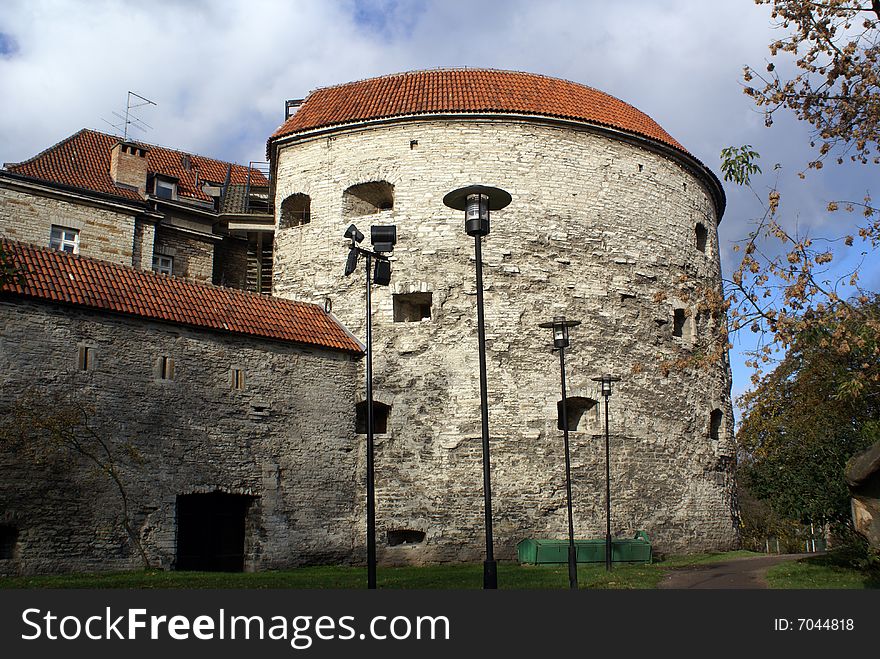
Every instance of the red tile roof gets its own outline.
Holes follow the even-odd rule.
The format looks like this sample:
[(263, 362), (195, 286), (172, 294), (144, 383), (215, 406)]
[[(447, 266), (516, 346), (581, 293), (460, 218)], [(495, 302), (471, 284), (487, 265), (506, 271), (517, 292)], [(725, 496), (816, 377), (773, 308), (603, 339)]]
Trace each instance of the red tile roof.
[[(128, 188), (116, 186), (110, 176), (110, 150), (121, 138), (91, 130), (83, 129), (28, 160), (7, 165), (7, 171), (39, 180), (56, 183), (133, 200), (140, 200), (138, 193)], [(223, 185), (229, 170), (232, 184), (247, 184), (248, 168), (244, 166), (225, 162), (158, 146), (134, 142), (150, 150), (147, 155), (149, 172), (163, 174), (179, 179), (177, 195), (205, 201), (212, 201), (195, 182), (197, 172), (200, 183), (208, 181)], [(264, 176), (257, 170), (251, 170), (252, 184), (269, 185)]]
[(310, 93), (296, 113), (275, 132), (270, 140), (319, 128), (390, 117), (442, 113), (491, 113), (536, 115), (577, 120), (613, 128), (655, 140), (686, 152), (684, 148), (648, 116), (625, 102), (595, 89), (568, 81), (529, 73), (480, 69), (443, 69), (395, 74), (319, 89)]
[(361, 346), (342, 326), (319, 306), (230, 289), (188, 282), (176, 278), (58, 251), (3, 239), (0, 248), (23, 277), (23, 281), (0, 285), (0, 293), (45, 301), (71, 304), (87, 308), (231, 333), (287, 341), (360, 354)]

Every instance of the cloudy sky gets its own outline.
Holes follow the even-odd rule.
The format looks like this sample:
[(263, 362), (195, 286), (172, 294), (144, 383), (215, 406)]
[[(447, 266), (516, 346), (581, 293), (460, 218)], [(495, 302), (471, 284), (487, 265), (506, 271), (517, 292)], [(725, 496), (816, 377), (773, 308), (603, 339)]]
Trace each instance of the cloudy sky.
[[(265, 140), (283, 120), (285, 99), (301, 98), (314, 88), (405, 70), (466, 66), (520, 70), (560, 77), (601, 89), (642, 109), (717, 173), (722, 147), (750, 143), (762, 154), (764, 171), (780, 178), (787, 217), (804, 229), (839, 234), (848, 218), (821, 212), (830, 199), (861, 199), (870, 186), (870, 167), (828, 167), (802, 181), (795, 176), (811, 158), (806, 127), (782, 116), (770, 130), (742, 90), (741, 74), (744, 63), (762, 69), (774, 31), (767, 8), (746, 0), (540, 0), (312, 0), (192, 0), (111, 1), (93, 0), (1, 0), (0, 19), (0, 163), (24, 160), (85, 126), (113, 133), (114, 112), (123, 114), (129, 89), (158, 103), (136, 111), (152, 130), (132, 135), (138, 140), (238, 162), (264, 159)], [(761, 211), (750, 194), (726, 185), (728, 205), (721, 228), (722, 258), (726, 271), (734, 265), (731, 243), (745, 234), (749, 220)], [(735, 393), (748, 387), (748, 371), (741, 365), (744, 342), (734, 345)], [(770, 178), (756, 184), (762, 194)], [(875, 272), (874, 291), (880, 286)]]

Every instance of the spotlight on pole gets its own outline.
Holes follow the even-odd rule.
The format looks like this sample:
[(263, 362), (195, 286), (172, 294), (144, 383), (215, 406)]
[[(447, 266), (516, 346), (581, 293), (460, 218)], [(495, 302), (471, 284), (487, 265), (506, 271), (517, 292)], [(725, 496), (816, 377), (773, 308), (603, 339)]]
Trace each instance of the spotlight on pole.
[[(371, 241), (373, 245), (373, 252), (358, 245), (364, 240), (364, 236), (353, 223), (345, 232), (344, 237), (351, 241), (345, 269), (346, 277), (355, 271), (359, 257), (364, 255), (366, 262), (366, 397), (367, 443), (366, 456), (367, 488), (367, 553), (368, 589), (376, 589), (375, 489), (374, 464), (374, 432), (372, 358), (372, 335), (371, 292), (372, 284), (389, 286), (391, 275), (391, 265), (387, 254), (392, 252), (397, 239), (396, 226), (392, 225), (371, 227)], [(375, 271), (371, 282), (372, 262), (375, 258)]]
[(483, 301), (483, 289), (481, 243), (481, 238), (490, 232), (490, 211), (504, 209), (511, 201), (511, 195), (502, 189), (480, 185), (471, 185), (450, 192), (444, 196), (443, 203), (448, 207), (465, 212), (465, 233), (475, 239), (478, 344), (481, 403), (484, 503), (486, 535), (486, 559), (484, 563), (484, 589), (497, 589), (497, 564), (494, 557), (492, 525), (487, 385), (486, 372), (486, 355)]

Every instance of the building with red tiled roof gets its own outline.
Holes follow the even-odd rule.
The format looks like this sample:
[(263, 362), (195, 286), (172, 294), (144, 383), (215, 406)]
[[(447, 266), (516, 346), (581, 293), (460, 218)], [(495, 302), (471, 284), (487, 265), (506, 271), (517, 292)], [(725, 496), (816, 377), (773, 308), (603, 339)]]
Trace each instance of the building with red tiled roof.
[(354, 429), (355, 390), (361, 346), (323, 307), (189, 281), (52, 249), (3, 240), (0, 298), (0, 575), (160, 568), (232, 571), (288, 568), (299, 564), (350, 561), (351, 541), (324, 542), (324, 538), (350, 538), (360, 460)]
[(272, 215), (268, 202), (268, 180), (262, 168), (247, 167), (173, 149), (131, 141), (121, 141), (118, 137), (84, 129), (21, 163), (7, 163), (0, 173), (0, 235), (40, 245), (50, 246), (146, 270), (156, 270), (203, 283), (216, 283), (264, 293), (270, 292)]

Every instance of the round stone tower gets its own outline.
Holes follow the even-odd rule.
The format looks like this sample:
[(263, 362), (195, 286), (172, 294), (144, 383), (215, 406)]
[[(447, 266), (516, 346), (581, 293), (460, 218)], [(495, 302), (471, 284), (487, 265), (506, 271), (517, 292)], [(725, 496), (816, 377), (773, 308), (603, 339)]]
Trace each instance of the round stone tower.
[[(472, 183), (500, 187), (512, 195), (510, 206), (491, 215), (491, 232), (483, 241), (493, 507), (496, 557), (511, 558), (522, 538), (567, 538), (563, 440), (559, 427), (560, 373), (550, 331), (537, 325), (558, 316), (580, 321), (566, 350), (575, 537), (602, 538), (605, 532), (604, 406), (593, 378), (606, 372), (620, 377), (610, 401), (612, 534), (625, 539), (644, 529), (661, 552), (727, 549), (736, 543), (729, 367), (724, 360), (700, 360), (721, 342), (724, 318), (710, 313), (702, 302), (721, 286), (717, 230), (725, 198), (718, 179), (647, 115), (614, 97), (575, 83), (526, 73), (470, 69), (409, 72), (316, 90), (270, 139), (276, 214), (274, 294), (311, 301), (331, 300), (333, 313), (363, 340), (365, 321), (364, 264), (350, 277), (343, 276), (348, 248), (342, 234), (352, 222), (368, 237), (371, 225), (395, 224), (398, 232), (391, 286), (373, 288), (374, 394), (376, 413), (377, 540), (380, 561), (387, 563), (482, 560), (484, 552), (480, 408), (476, 322), (474, 241), (464, 233), (464, 214), (443, 206), (445, 193)], [(353, 512), (353, 545), (364, 545), (364, 508)], [(352, 485), (364, 489), (362, 473)]]

